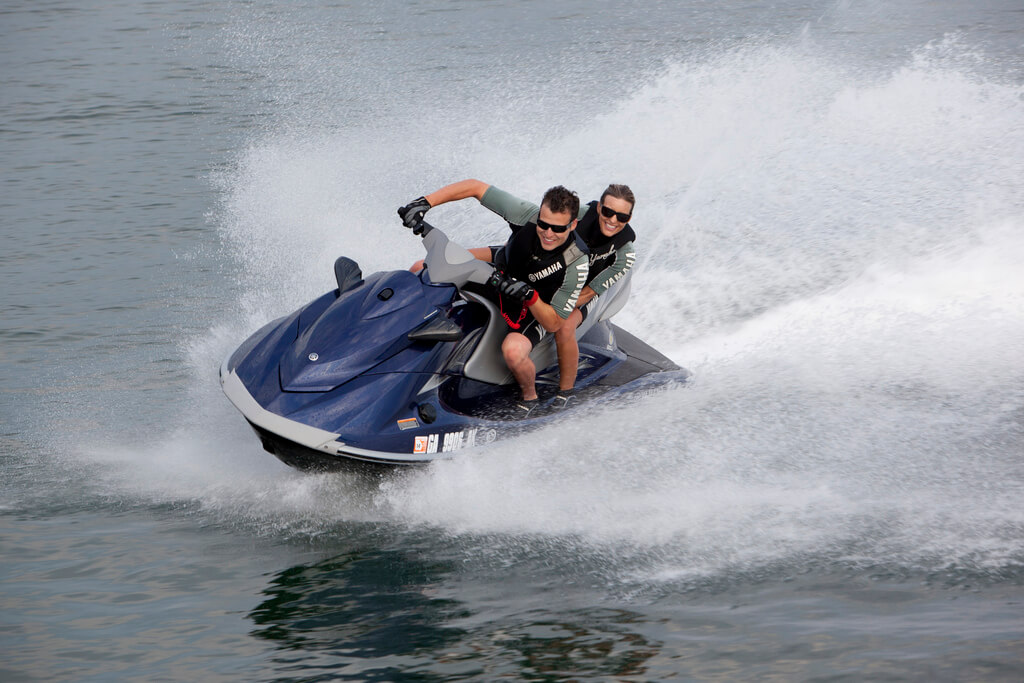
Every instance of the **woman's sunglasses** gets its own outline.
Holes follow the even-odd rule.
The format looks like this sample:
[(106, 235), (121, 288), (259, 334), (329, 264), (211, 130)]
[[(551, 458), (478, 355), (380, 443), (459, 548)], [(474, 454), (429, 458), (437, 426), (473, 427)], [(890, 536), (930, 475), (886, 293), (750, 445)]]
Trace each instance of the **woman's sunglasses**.
[(619, 222), (626, 223), (630, 218), (632, 213), (623, 213), (615, 211), (609, 207), (602, 204), (600, 208), (600, 211), (603, 216), (607, 218), (611, 218), (615, 215)]

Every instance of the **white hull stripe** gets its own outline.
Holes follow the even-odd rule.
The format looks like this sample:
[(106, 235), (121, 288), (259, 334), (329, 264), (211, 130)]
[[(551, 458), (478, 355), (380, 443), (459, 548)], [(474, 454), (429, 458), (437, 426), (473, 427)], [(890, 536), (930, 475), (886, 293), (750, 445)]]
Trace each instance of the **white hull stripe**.
[(265, 430), (302, 446), (331, 455), (349, 455), (361, 459), (394, 462), (400, 464), (422, 462), (438, 458), (425, 458), (408, 453), (400, 453), (377, 451), (349, 446), (339, 440), (339, 434), (306, 425), (276, 414), (263, 408), (250, 394), (236, 373), (221, 374), (222, 386), (225, 394), (240, 412), (253, 424)]

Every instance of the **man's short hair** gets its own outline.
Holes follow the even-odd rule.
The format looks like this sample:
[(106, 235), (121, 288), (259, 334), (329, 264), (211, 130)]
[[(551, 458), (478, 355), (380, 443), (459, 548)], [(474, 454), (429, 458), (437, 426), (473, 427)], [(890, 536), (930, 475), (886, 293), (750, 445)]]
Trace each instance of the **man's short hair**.
[(601, 195), (600, 201), (603, 205), (605, 197), (612, 196), (626, 201), (630, 203), (631, 207), (635, 208), (635, 198), (634, 194), (628, 186), (624, 184), (610, 184)]
[(579, 198), (575, 192), (569, 190), (562, 185), (558, 185), (547, 190), (542, 199), (541, 205), (546, 206), (554, 213), (561, 213), (568, 212), (574, 220), (577, 217), (580, 203)]

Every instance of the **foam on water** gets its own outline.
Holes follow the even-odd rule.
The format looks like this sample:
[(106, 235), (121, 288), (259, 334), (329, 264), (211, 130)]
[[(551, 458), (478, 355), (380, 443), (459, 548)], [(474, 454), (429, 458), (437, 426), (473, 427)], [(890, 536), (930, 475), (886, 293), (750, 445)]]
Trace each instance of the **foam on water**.
[[(618, 102), (581, 123), (541, 130), (527, 104), (504, 109), (499, 127), (537, 144), (517, 154), (475, 114), (494, 110), (499, 94), (411, 120), (393, 114), (355, 128), (293, 126), (265, 131), (218, 179), (224, 201), (215, 217), (242, 287), (237, 308), (205, 336), (187, 341), (192, 375), (189, 404), (177, 427), (145, 444), (90, 447), (87, 462), (108, 461), (103, 481), (118, 493), (161, 502), (187, 501), (219, 519), (253, 523), (274, 533), (322, 534), (344, 520), (379, 520), (482, 539), (512, 536), (564, 538), (610, 556), (650, 557), (642, 573), (652, 578), (762, 565), (804, 555), (930, 568), (958, 564), (986, 570), (1024, 561), (1020, 449), (1024, 439), (1024, 190), (1024, 101), (1020, 87), (976, 75), (972, 52), (953, 39), (922, 48), (904, 67), (885, 75), (863, 73), (818, 54), (814, 45), (753, 45), (667, 65)], [(268, 456), (218, 389), (213, 368), (248, 333), (332, 286), (331, 262), (341, 253), (357, 259), (366, 273), (410, 264), (422, 250), (395, 220), (395, 206), (465, 176), (476, 176), (529, 197), (560, 181), (590, 200), (610, 181), (631, 183), (639, 198), (636, 215), (641, 255), (630, 304), (616, 321), (696, 372), (692, 386), (637, 402), (587, 411), (570, 421), (374, 487), (342, 475), (310, 476), (291, 472)], [(435, 208), (430, 218), (469, 245), (499, 242), (504, 228), (474, 202)], [(446, 120), (411, 148), (409, 135)]]
[(395, 504), (410, 517), (464, 532), (542, 532), (583, 536), (596, 542), (667, 548), (690, 568), (695, 555), (717, 564), (782, 559), (794, 553), (817, 552), (930, 567), (956, 561), (990, 569), (1020, 560), (1020, 462), (1014, 455), (1024, 426), (1024, 373), (1017, 362), (1024, 352), (1024, 283), (1017, 273), (1022, 243), (1010, 251), (981, 247), (965, 254), (920, 265), (911, 273), (873, 272), (844, 288), (785, 305), (720, 334), (702, 338), (678, 349), (677, 357), (694, 359), (695, 386), (637, 404), (602, 410), (551, 432), (523, 438), (512, 448), (439, 466), (418, 484), (395, 492)]

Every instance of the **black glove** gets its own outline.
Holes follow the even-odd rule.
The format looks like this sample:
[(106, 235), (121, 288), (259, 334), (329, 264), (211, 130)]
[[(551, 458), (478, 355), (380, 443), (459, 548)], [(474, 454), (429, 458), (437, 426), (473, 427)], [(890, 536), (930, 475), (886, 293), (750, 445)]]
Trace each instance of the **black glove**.
[(398, 209), (398, 214), (406, 227), (413, 229), (415, 234), (419, 234), (416, 229), (422, 222), (426, 212), (432, 207), (424, 197), (420, 197), (404, 206)]
[(528, 284), (506, 275), (496, 270), (487, 283), (495, 288), (499, 293), (527, 304), (528, 306), (533, 304), (537, 299), (536, 291)]

